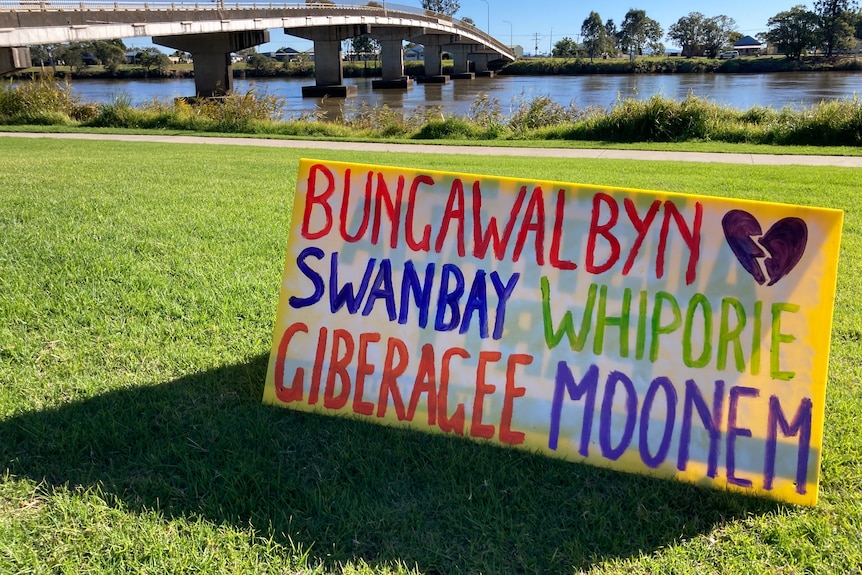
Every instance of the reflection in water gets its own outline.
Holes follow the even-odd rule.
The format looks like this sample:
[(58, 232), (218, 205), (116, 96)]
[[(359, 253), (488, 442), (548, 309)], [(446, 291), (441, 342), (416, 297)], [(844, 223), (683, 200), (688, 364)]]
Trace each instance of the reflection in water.
[[(509, 114), (519, 101), (546, 95), (563, 105), (610, 107), (620, 99), (645, 99), (657, 94), (671, 99), (682, 99), (690, 94), (739, 109), (746, 109), (756, 106), (780, 108), (787, 106), (798, 108), (814, 105), (822, 100), (849, 98), (862, 93), (862, 74), (850, 72), (808, 72), (810, 73), (735, 74), (604, 75), (519, 77), (505, 76), (452, 81), (447, 84), (417, 84), (410, 90), (371, 90), (371, 79), (346, 79), (345, 83), (357, 85), (358, 96), (347, 100), (307, 98), (301, 97), (301, 86), (313, 83), (311, 78), (270, 78), (235, 81), (235, 90), (242, 93), (254, 89), (283, 98), (285, 117), (296, 117), (304, 114), (319, 113), (331, 117), (358, 112), (363, 107), (385, 106), (408, 113), (422, 113), (424, 109), (439, 107), (447, 115), (467, 115), (476, 97), (486, 94), (498, 101), (504, 114)], [(105, 102), (124, 94), (136, 105), (157, 99), (162, 101), (194, 93), (194, 81), (189, 79), (175, 80), (76, 80), (72, 85), (73, 92), (89, 102)]]

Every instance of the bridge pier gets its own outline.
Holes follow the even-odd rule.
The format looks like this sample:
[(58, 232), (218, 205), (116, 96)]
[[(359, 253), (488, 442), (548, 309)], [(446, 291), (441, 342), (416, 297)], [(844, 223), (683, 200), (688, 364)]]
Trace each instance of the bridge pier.
[(314, 45), (315, 86), (302, 86), (302, 97), (351, 97), (356, 95), (358, 88), (354, 85), (344, 85), (341, 48), (341, 42), (346, 39), (364, 35), (370, 33), (370, 26), (365, 23), (355, 25), (336, 25), (311, 28), (288, 28), (284, 29), (285, 34), (307, 39), (312, 41)]
[(442, 59), (443, 46), (457, 43), (460, 39), (460, 35), (446, 35), (427, 34), (417, 37), (411, 39), (424, 46), (424, 76), (416, 80), (422, 83), (439, 83), (444, 84), (449, 82), (450, 77), (443, 74)]
[(193, 58), (196, 96), (207, 97), (224, 95), (232, 91), (233, 85), (231, 53), (252, 47), (269, 41), (269, 30), (250, 30), (248, 31), (225, 32), (153, 37), (153, 43), (192, 53)]
[(422, 29), (406, 28), (389, 28), (377, 30), (373, 30), (371, 36), (379, 42), (381, 47), (381, 69), (382, 75), (381, 80), (372, 80), (372, 89), (408, 89), (413, 87), (414, 81), (404, 74), (404, 63), (403, 40), (422, 31)]
[(494, 55), (482, 52), (475, 52), (470, 55), (474, 65), (475, 76), (480, 77), (493, 77), (496, 72), (489, 70), (488, 65), (489, 61)]
[(474, 79), (475, 74), (470, 71), (470, 54), (478, 47), (468, 44), (456, 44), (445, 46), (452, 56), (453, 64), (453, 69), (450, 77), (453, 79)]
[(403, 50), (402, 39), (394, 40), (379, 40), (381, 48), (381, 71), (382, 75), (381, 80), (372, 80), (372, 89), (408, 89), (413, 87), (414, 81), (404, 74)]

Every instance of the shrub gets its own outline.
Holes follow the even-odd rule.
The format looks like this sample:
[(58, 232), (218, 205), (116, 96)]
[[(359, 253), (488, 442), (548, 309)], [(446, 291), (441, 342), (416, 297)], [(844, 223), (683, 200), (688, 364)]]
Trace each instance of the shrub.
[(653, 141), (664, 142), (697, 139), (709, 139), (711, 123), (719, 113), (720, 108), (694, 96), (690, 95), (680, 102), (656, 95), (646, 100), (628, 99), (617, 103), (608, 114), (591, 118), (586, 133), (597, 139), (624, 141)]
[(257, 95), (253, 89), (244, 94), (233, 93), (219, 98), (201, 99), (197, 105), (198, 114), (213, 121), (213, 127), (214, 131), (237, 132), (253, 131), (256, 124), (262, 122), (276, 122), (280, 120), (283, 102), (281, 98), (269, 94)]
[(386, 105), (377, 105), (371, 106), (366, 101), (362, 101), (357, 108), (347, 112), (343, 103), (341, 107), (341, 115), (346, 126), (359, 130), (366, 131), (372, 131), (380, 129), (391, 129), (391, 126), (402, 123), (402, 113), (394, 110)]
[(313, 62), (303, 61), (295, 61), (291, 62), (286, 60), (282, 65), (290, 76), (303, 77), (310, 77), (314, 76), (315, 70)]
[(141, 120), (142, 113), (132, 106), (131, 99), (127, 94), (123, 93), (114, 97), (111, 101), (99, 105), (97, 113), (88, 123), (93, 126), (100, 127), (143, 127)]
[(0, 122), (7, 124), (37, 124), (41, 125), (68, 124), (72, 122), (72, 116), (79, 113), (81, 104), (78, 98), (73, 97), (68, 83), (59, 81), (51, 76), (41, 76), (25, 82), (20, 82), (13, 85), (11, 81), (0, 89)]
[(469, 139), (476, 136), (477, 131), (473, 124), (463, 118), (452, 117), (442, 120), (433, 120), (423, 125), (413, 137), (417, 139)]
[(492, 97), (487, 94), (479, 94), (471, 104), (470, 109), (466, 118), (473, 123), (479, 126), (487, 127), (501, 124), (502, 113), (500, 104), (498, 99)]
[(280, 65), (278, 61), (262, 54), (256, 53), (248, 57), (247, 66), (247, 72), (253, 75), (262, 76), (275, 76)]
[(516, 133), (524, 133), (530, 130), (576, 121), (580, 116), (578, 109), (574, 103), (566, 107), (554, 101), (548, 96), (540, 96), (527, 100), (522, 95), (515, 100), (515, 108), (508, 122), (509, 127)]
[(862, 101), (854, 97), (846, 100), (822, 102), (803, 112), (792, 122), (788, 122), (781, 139), (782, 143), (795, 144), (826, 145), (862, 145)]

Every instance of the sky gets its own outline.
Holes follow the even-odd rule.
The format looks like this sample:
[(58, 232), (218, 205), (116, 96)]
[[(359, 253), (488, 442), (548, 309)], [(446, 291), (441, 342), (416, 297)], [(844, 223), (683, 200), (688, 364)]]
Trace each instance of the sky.
[[(674, 2), (665, 0), (604, 0), (590, 4), (576, 0), (549, 0), (532, 3), (528, 0), (460, 0), (460, 10), (455, 14), (456, 18), (470, 17), (479, 28), (506, 44), (522, 45), (525, 55), (547, 54), (555, 43), (565, 37), (578, 41), (582, 22), (592, 10), (598, 12), (603, 21), (613, 19), (617, 26), (621, 25), (627, 11), (632, 8), (645, 10), (647, 16), (659, 22), (665, 32), (676, 21), (693, 11), (698, 11), (707, 17), (722, 15), (735, 19), (739, 33), (753, 36), (767, 29), (767, 19), (804, 1), (797, 0), (726, 0), (697, 8), (695, 4)], [(258, 47), (258, 52), (270, 52), (282, 47), (290, 47), (302, 51), (313, 48), (310, 41), (288, 36), (279, 29), (272, 29), (270, 42)], [(128, 46), (152, 46), (149, 39), (125, 40)], [(398, 5), (421, 7), (421, 0), (399, 0)], [(674, 46), (671, 41), (662, 39), (668, 49)]]

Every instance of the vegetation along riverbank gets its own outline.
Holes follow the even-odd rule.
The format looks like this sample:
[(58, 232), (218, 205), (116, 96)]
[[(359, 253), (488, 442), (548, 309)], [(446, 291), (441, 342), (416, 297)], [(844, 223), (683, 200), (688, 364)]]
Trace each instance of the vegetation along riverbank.
[(855, 97), (821, 103), (806, 109), (755, 107), (745, 110), (732, 109), (692, 95), (678, 101), (657, 95), (645, 100), (625, 99), (608, 108), (563, 106), (545, 95), (513, 102), (507, 115), (498, 99), (486, 94), (476, 98), (467, 114), (447, 116), (438, 107), (423, 107), (408, 111), (397, 111), (384, 106), (363, 106), (330, 119), (322, 113), (310, 113), (284, 118), (281, 98), (253, 91), (195, 103), (180, 99), (168, 101), (156, 100), (134, 107), (128, 97), (122, 95), (107, 103), (85, 103), (71, 93), (68, 83), (47, 76), (0, 86), (0, 125), (25, 125), (172, 130), (306, 137), (489, 141), (494, 140), (578, 140), (620, 142), (689, 142), (693, 141), (785, 145), (862, 146), (862, 100)]
[[(543, 58), (522, 58), (502, 66), (496, 73), (517, 76), (552, 75), (674, 73), (761, 73), (841, 71), (862, 71), (862, 58), (854, 56), (808, 56), (792, 59), (780, 56), (742, 57), (728, 59), (645, 56), (633, 60), (627, 57), (602, 59), (549, 57)], [(193, 76), (193, 65), (189, 63), (173, 63), (165, 57), (140, 60), (137, 64), (89, 65), (82, 61), (71, 65), (34, 67), (16, 73), (11, 77), (21, 80), (48, 74), (57, 78), (92, 79), (182, 78)], [(314, 61), (279, 61), (261, 54), (253, 54), (247, 61), (234, 63), (233, 70), (234, 77), (314, 77)], [(376, 60), (343, 62), (344, 77), (380, 77), (382, 64)], [(424, 62), (407, 60), (404, 64), (405, 76), (416, 77), (424, 76)], [(452, 60), (443, 60), (443, 73), (451, 73)]]

